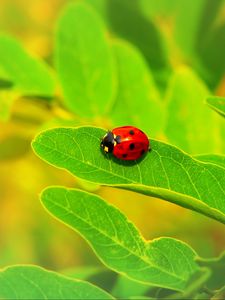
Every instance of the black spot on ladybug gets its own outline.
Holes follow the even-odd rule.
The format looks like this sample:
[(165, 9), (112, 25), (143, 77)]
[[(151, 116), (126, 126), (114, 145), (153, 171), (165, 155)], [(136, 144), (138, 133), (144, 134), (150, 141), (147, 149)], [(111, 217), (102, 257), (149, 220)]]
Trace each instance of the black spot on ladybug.
[(134, 135), (136, 133), (132, 130), (130, 130), (129, 133), (130, 135)]
[(122, 157), (125, 158), (127, 157), (127, 154), (123, 154)]
[(133, 143), (132, 143), (129, 145), (129, 149), (132, 150), (135, 148), (135, 144)]
[(141, 155), (142, 155), (146, 152), (145, 151), (143, 148), (141, 151)]

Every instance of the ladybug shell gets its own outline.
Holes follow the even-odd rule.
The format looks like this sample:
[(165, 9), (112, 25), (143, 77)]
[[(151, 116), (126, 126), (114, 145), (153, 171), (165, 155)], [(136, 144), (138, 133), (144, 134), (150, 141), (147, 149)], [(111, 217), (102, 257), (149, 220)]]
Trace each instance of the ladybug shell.
[(117, 143), (114, 147), (113, 151), (113, 155), (119, 159), (126, 160), (136, 160), (138, 159), (146, 153), (149, 149), (149, 140), (145, 133), (139, 129), (135, 127), (131, 126), (122, 126), (124, 127), (119, 127), (112, 130), (112, 132), (114, 136)]

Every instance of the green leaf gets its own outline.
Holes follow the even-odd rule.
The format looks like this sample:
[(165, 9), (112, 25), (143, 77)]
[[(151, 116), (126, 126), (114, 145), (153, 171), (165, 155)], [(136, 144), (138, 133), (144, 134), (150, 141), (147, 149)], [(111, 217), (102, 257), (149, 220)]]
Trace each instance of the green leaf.
[(104, 115), (111, 107), (115, 91), (115, 83), (113, 58), (107, 37), (106, 31), (103, 23), (96, 13), (87, 4), (76, 2), (78, 3), (68, 5), (61, 17), (58, 24), (56, 40), (56, 52), (55, 57), (58, 74), (62, 87), (66, 105), (73, 112), (84, 117), (95, 117)]
[(16, 40), (8, 36), (0, 35), (0, 69), (0, 73), (3, 77), (2, 79), (10, 80), (13, 84), (13, 89), (18, 93), (22, 95), (29, 96), (37, 96), (52, 97), (54, 94), (55, 85), (51, 71), (45, 63), (37, 58), (32, 57), (29, 53), (27, 53), (20, 43)]
[(8, 267), (0, 271), (0, 298), (3, 299), (83, 299), (113, 299), (113, 297), (90, 283), (78, 280), (74, 280), (54, 272), (48, 271), (36, 266), (11, 266), (13, 267)]
[(170, 142), (174, 144), (188, 152), (195, 154), (210, 152), (221, 152), (221, 140), (217, 134), (220, 128), (219, 117), (218, 117), (206, 107), (203, 101), (209, 94), (209, 92), (200, 79), (188, 68), (182, 68), (176, 71), (169, 85), (167, 93), (167, 103), (168, 115), (167, 124), (165, 130), (166, 135)]
[(171, 298), (180, 300), (183, 299), (183, 300), (190, 299), (194, 299), (194, 296), (200, 292), (204, 287), (206, 282), (209, 278), (211, 274), (210, 270), (206, 268), (202, 268), (191, 277), (188, 283), (187, 287), (184, 292), (174, 294)]
[(4, 69), (4, 68), (0, 63), (0, 87), (3, 88), (8, 88), (13, 86), (13, 82), (12, 84), (11, 79), (10, 77), (6, 72)]
[(132, 296), (126, 299), (135, 300), (156, 300), (158, 299), (146, 296)]
[(193, 1), (190, 6), (190, 0), (185, 0), (181, 1), (177, 0), (178, 6), (178, 11), (175, 10), (175, 16), (174, 33), (174, 37), (176, 41), (181, 47), (183, 52), (190, 55), (194, 53), (198, 36), (198, 31), (200, 27), (201, 17), (203, 13), (204, 7), (207, 1), (203, 0)]
[(149, 289), (150, 287), (144, 284), (130, 279), (122, 275), (118, 276), (118, 277), (114, 287), (112, 291), (111, 290), (112, 295), (119, 299), (128, 299), (129, 297), (136, 296), (144, 296)]
[(142, 128), (145, 132), (154, 136), (160, 133), (164, 119), (164, 108), (159, 99), (159, 95), (148, 67), (145, 61), (139, 52), (131, 45), (121, 41), (114, 42), (114, 50), (117, 59), (118, 73), (118, 78), (119, 78), (117, 98), (109, 117), (112, 119), (114, 125), (117, 126), (127, 124), (134, 124), (138, 127)]
[(217, 97), (216, 96), (212, 97), (208, 97), (206, 100), (207, 104), (213, 109), (221, 115), (225, 117), (225, 98), (221, 97)]
[(199, 58), (205, 69), (204, 72), (201, 72), (203, 77), (208, 83), (212, 89), (216, 89), (221, 81), (224, 77), (225, 61), (224, 62), (225, 42), (224, 36), (225, 26), (225, 22), (224, 17), (222, 14), (225, 6), (223, 1), (209, 1), (210, 4), (205, 14), (209, 13), (209, 11), (213, 11), (213, 4), (217, 5), (219, 12), (221, 12), (221, 16), (214, 17), (214, 22), (210, 28), (203, 27), (199, 35), (200, 42), (197, 48)]
[[(185, 54), (192, 58), (189, 54), (194, 54), (199, 46), (201, 46), (202, 40), (208, 37), (212, 23), (217, 17), (218, 11), (221, 11), (222, 1), (207, 1), (203, 0), (193, 1), (190, 6), (190, 0), (172, 0), (168, 1), (162, 0), (153, 1), (145, 0), (139, 0), (142, 11), (150, 20), (160, 28), (166, 32), (165, 38), (169, 39), (168, 44), (180, 47), (182, 51), (179, 55), (171, 53), (175, 57), (179, 59), (179, 56)], [(192, 21), (190, 25), (190, 20)], [(210, 49), (212, 54), (212, 49)], [(174, 41), (170, 42), (174, 39)]]
[(108, 204), (98, 196), (82, 191), (74, 189), (67, 189), (60, 187), (52, 187), (43, 191), (41, 198), (42, 202), (45, 207), (52, 215), (80, 233), (89, 243), (102, 262), (115, 271), (120, 272), (138, 281), (159, 286), (171, 288), (177, 290), (183, 290), (189, 277), (198, 269), (194, 259), (196, 255), (194, 251), (185, 244), (174, 239), (168, 238), (164, 238), (156, 239), (150, 242), (145, 241), (136, 228), (118, 209)]
[(204, 162), (207, 162), (215, 164), (221, 167), (225, 168), (225, 155), (209, 154), (204, 154), (200, 155), (196, 155), (195, 158)]
[(225, 286), (225, 279), (224, 275), (225, 265), (225, 252), (223, 252), (219, 257), (207, 259), (202, 258), (198, 258), (197, 261), (200, 266), (208, 268), (211, 272), (212, 275), (210, 277), (206, 284), (206, 287), (211, 290), (217, 290)]
[(101, 288), (106, 291), (110, 292), (112, 295), (111, 291), (117, 278), (117, 273), (113, 272), (110, 270), (101, 266), (102, 267), (87, 267), (65, 270), (64, 269), (63, 274), (76, 279), (80, 279), (85, 280)]
[(166, 83), (168, 74), (170, 71), (170, 67), (168, 63), (168, 55), (160, 31), (158, 30), (159, 26), (146, 18), (143, 14), (139, 6), (141, 1), (137, 0), (132, 1), (128, 0), (119, 1), (121, 0), (105, 1), (104, 8), (100, 0), (89, 0), (96, 9), (101, 13), (114, 35), (127, 41), (136, 46), (140, 51), (152, 70), (154, 70), (153, 75), (159, 87), (160, 87), (164, 90)]
[(66, 276), (71, 277), (75, 279), (85, 280), (89, 281), (89, 278), (99, 273), (106, 271), (107, 270), (103, 267), (91, 266), (89, 267), (71, 268), (60, 271)]
[(225, 169), (209, 163), (204, 163), (194, 159), (175, 147), (155, 140), (151, 140), (151, 144), (152, 150), (140, 161), (128, 162), (118, 160), (111, 156), (104, 155), (100, 149), (100, 139), (106, 133), (103, 129), (91, 127), (80, 127), (78, 128), (61, 128), (45, 131), (38, 135), (33, 142), (33, 148), (37, 155), (46, 161), (56, 166), (67, 170), (76, 176), (92, 182), (126, 189), (167, 200), (187, 208), (197, 211), (210, 217), (225, 223), (225, 204), (224, 200), (225, 192), (224, 188), (225, 176)]
[(170, 16), (174, 14), (178, 11), (178, 9), (180, 6), (180, 1), (178, 0), (170, 0), (169, 2), (164, 0), (151, 1), (145, 0), (140, 0), (140, 7), (141, 7), (144, 14), (149, 17), (154, 19), (155, 18), (163, 16), (168, 18)]
[(112, 271), (107, 268), (101, 272), (99, 272), (88, 278), (88, 282), (89, 282), (112, 294), (111, 292), (114, 285), (118, 276), (118, 274), (117, 273)]
[(197, 294), (196, 294), (194, 298), (192, 299), (197, 300), (212, 300), (211, 295), (212, 297), (211, 293), (210, 295), (206, 292), (201, 292)]
[(202, 268), (191, 276), (188, 281), (187, 285), (184, 291), (179, 292), (169, 289), (154, 287), (153, 286), (149, 287), (143, 284), (134, 281), (129, 279), (124, 276), (118, 276), (118, 280), (114, 287), (114, 288), (111, 292), (116, 298), (123, 299), (130, 299), (131, 296), (136, 296), (136, 299), (140, 299), (138, 297), (147, 295), (152, 297), (152, 299), (180, 299), (178, 300), (185, 299), (183, 300), (189, 299), (193, 299), (194, 295), (200, 290), (201, 290), (205, 283), (208, 279), (210, 275), (210, 271), (206, 268)]

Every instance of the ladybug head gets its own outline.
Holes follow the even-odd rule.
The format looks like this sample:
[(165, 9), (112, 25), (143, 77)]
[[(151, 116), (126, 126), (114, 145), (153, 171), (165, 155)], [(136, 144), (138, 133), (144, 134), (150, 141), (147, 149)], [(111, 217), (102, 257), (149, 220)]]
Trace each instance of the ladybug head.
[(102, 138), (101, 145), (101, 146), (104, 152), (109, 153), (113, 152), (114, 146), (116, 143), (114, 139), (114, 136), (112, 132), (110, 131)]

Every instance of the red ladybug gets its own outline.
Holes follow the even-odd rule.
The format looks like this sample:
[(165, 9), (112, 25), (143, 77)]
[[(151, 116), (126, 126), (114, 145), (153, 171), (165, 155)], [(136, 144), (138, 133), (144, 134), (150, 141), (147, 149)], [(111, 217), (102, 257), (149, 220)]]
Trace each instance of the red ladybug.
[(104, 152), (108, 153), (112, 153), (116, 158), (124, 160), (137, 160), (146, 153), (149, 149), (149, 140), (147, 136), (144, 132), (137, 128), (132, 126), (125, 126), (119, 127), (114, 129), (110, 131), (103, 137), (101, 142), (101, 146)]

